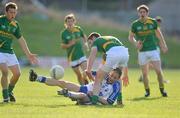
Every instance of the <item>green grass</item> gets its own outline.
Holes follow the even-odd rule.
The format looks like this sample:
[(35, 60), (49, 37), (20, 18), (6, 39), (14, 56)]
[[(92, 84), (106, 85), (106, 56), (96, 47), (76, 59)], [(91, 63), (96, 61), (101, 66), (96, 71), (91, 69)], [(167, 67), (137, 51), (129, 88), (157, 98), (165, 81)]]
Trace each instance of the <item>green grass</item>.
[[(179, 76), (180, 70), (165, 70), (164, 73), (166, 79), (170, 80), (170, 83), (165, 85), (165, 87), (168, 92), (169, 97), (165, 98), (161, 97), (158, 87), (157, 81), (155, 78), (155, 72), (150, 72), (150, 76), (151, 97), (145, 99), (143, 96), (144, 94), (143, 84), (138, 82), (138, 77), (141, 71), (136, 69), (131, 69), (129, 72), (130, 84), (127, 88), (123, 87), (123, 96), (125, 107), (111, 106), (79, 106), (75, 105), (75, 103), (68, 99), (61, 96), (57, 96), (56, 93), (59, 87), (50, 87), (40, 83), (35, 83), (37, 82), (32, 83), (28, 81), (28, 72), (29, 68), (22, 68), (22, 75), (16, 87), (15, 91), (14, 91), (17, 99), (17, 103), (0, 104), (0, 117), (3, 118), (52, 118), (56, 117), (65, 118), (90, 118), (94, 117), (99, 118), (173, 118), (179, 118), (180, 112), (180, 81)], [(71, 69), (66, 69), (65, 74), (65, 78), (63, 79), (70, 81), (77, 82), (74, 74)], [(36, 71), (41, 74), (48, 75), (48, 69), (42, 69), (36, 68)]]

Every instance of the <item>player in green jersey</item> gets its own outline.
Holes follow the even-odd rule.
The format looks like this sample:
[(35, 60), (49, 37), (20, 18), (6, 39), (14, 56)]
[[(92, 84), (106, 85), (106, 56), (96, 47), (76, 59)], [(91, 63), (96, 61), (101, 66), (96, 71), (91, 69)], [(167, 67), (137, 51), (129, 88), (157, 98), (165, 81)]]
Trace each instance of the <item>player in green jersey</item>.
[(160, 91), (162, 95), (162, 96), (167, 97), (167, 94), (164, 89), (163, 77), (163, 73), (162, 73), (160, 57), (159, 53), (157, 49), (156, 38), (157, 37), (159, 41), (159, 45), (163, 53), (166, 53), (168, 50), (166, 43), (159, 27), (155, 19), (148, 17), (149, 12), (149, 8), (145, 5), (140, 5), (137, 9), (139, 17), (139, 19), (134, 21), (132, 24), (130, 33), (129, 34), (129, 41), (133, 43), (136, 47), (138, 50), (138, 58), (139, 64), (142, 70), (143, 80), (146, 93), (145, 92), (145, 97), (147, 97), (151, 94), (150, 93), (148, 78), (148, 67), (149, 63), (151, 63), (156, 72), (159, 84)]
[[(74, 14), (70, 14), (66, 16), (64, 21), (65, 23), (65, 28), (62, 32), (61, 36), (62, 40), (61, 47), (64, 49), (66, 49), (69, 63), (73, 70), (76, 74), (77, 77), (80, 84), (83, 85), (88, 83), (87, 77), (85, 72), (87, 60), (83, 50), (83, 45), (86, 46), (87, 46), (87, 38), (83, 31), (80, 27), (75, 25), (76, 21)], [(80, 71), (82, 70), (83, 72)]]
[[(15, 3), (11, 2), (10, 2), (5, 5), (5, 15), (0, 16), (0, 69), (2, 74), (1, 78), (2, 92), (3, 98), (3, 102), (7, 103), (10, 99), (11, 102), (15, 102), (16, 100), (13, 94), (13, 90), (19, 78), (21, 73), (19, 64), (15, 54), (14, 53), (12, 46), (12, 42), (16, 39), (18, 39), (18, 44), (19, 42), (20, 46), (24, 52), (31, 63), (36, 64), (38, 61), (36, 57), (36, 54), (33, 54), (30, 52), (25, 40), (22, 35), (21, 32), (19, 25), (19, 24), (15, 19), (17, 12), (17, 6)], [(12, 76), (10, 82), (8, 87), (8, 69), (12, 72)]]
[[(122, 68), (123, 74), (122, 78), (124, 86), (128, 85), (128, 70), (127, 65), (129, 57), (128, 50), (128, 49), (124, 47), (124, 46), (116, 37), (110, 36), (102, 36), (98, 33), (94, 32), (89, 35), (88, 40), (89, 45), (91, 48), (90, 56), (89, 56), (87, 64), (87, 68), (86, 72), (88, 76), (89, 75), (91, 74), (91, 70), (96, 57), (97, 52), (103, 53), (105, 58), (104, 57), (105, 63), (101, 65), (100, 65), (97, 71), (97, 74), (95, 78), (95, 84), (94, 82), (93, 92), (92, 103), (96, 104), (97, 103), (98, 95), (100, 88), (101, 83), (105, 75), (115, 68)], [(121, 99), (121, 96), (119, 96), (119, 99)]]
[[(156, 16), (155, 19), (157, 22), (159, 29), (162, 22), (162, 18), (160, 16)], [(159, 55), (160, 53), (159, 40), (156, 36), (155, 40), (157, 47), (158, 52), (159, 50)], [(143, 82), (143, 77), (142, 74), (139, 78), (139, 82)], [(165, 80), (164, 78), (163, 82), (165, 83), (169, 83), (169, 80)], [(153, 68), (153, 65), (151, 64), (149, 64), (149, 68)]]

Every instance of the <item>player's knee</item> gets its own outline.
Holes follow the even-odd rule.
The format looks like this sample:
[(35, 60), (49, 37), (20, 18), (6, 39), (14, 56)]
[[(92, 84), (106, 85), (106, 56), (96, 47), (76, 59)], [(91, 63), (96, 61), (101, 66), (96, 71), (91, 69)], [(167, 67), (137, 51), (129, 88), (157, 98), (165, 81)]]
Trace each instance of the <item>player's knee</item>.
[(65, 87), (67, 83), (66, 81), (60, 80), (57, 82), (57, 86), (60, 86), (61, 88), (65, 88)]
[(160, 76), (162, 75), (162, 71), (160, 70), (156, 70), (157, 75)]
[(143, 78), (147, 78), (148, 74), (147, 72), (143, 72), (143, 74), (142, 72)]
[(82, 78), (82, 76), (80, 72), (79, 72), (77, 74), (76, 72), (76, 76), (79, 78)]
[(7, 78), (8, 76), (8, 71), (2, 71), (2, 76), (3, 78)]
[(83, 77), (86, 77), (87, 75), (85, 71), (82, 72)]
[(21, 76), (21, 72), (15, 72), (17, 73), (13, 73), (13, 77), (15, 78), (19, 78)]

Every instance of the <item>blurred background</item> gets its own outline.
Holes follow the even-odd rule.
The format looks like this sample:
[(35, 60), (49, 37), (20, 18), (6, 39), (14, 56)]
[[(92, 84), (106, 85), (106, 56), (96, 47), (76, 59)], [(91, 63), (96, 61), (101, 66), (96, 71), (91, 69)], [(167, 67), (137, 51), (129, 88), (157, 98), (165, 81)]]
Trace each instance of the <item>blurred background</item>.
[[(4, 15), (4, 4), (10, 1), (16, 2), (19, 8), (18, 11), (17, 19), (21, 25), (23, 34), (26, 39), (31, 51), (38, 54), (40, 60), (39, 67), (49, 67), (55, 64), (60, 64), (67, 68), (68, 65), (65, 50), (60, 48), (61, 38), (60, 34), (64, 27), (64, 16), (70, 13), (74, 13), (77, 19), (77, 25), (81, 26), (86, 34), (87, 36), (91, 32), (95, 31), (100, 33), (103, 35), (112, 35), (118, 37), (129, 49), (130, 56), (129, 65), (131, 67), (138, 67), (137, 60), (137, 52), (135, 48), (128, 40), (128, 33), (130, 29), (131, 22), (138, 18), (136, 9), (139, 5), (144, 4), (148, 5), (150, 9), (150, 16), (155, 18), (156, 16), (160, 16), (162, 20), (161, 28), (165, 37), (169, 50), (168, 54), (161, 54), (162, 58), (162, 64), (164, 68), (180, 68), (180, 61), (179, 63), (180, 55), (178, 53), (180, 50), (180, 13), (178, 13), (180, 10), (180, 0), (0, 0), (0, 13)], [(29, 64), (18, 44), (14, 41), (14, 48), (17, 56), (18, 56), (22, 66), (30, 65)], [(97, 59), (97, 63), (100, 61)]]

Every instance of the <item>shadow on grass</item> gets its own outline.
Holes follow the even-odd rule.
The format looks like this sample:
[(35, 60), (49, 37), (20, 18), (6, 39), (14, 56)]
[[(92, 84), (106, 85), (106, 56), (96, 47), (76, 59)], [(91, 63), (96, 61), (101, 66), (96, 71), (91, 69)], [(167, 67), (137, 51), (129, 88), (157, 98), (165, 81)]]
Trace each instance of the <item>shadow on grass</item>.
[(151, 100), (155, 100), (163, 98), (164, 97), (136, 97), (138, 98), (128, 99), (131, 101), (143, 101), (143, 100), (147, 101)]
[[(149, 84), (154, 85), (152, 84), (157, 84), (159, 82), (151, 81), (153, 82), (149, 82)], [(142, 82), (138, 82), (142, 84), (144, 83)]]
[(25, 103), (13, 103), (9, 102), (11, 103), (0, 103), (0, 107), (12, 106), (16, 106), (31, 107), (38, 107), (53, 108), (58, 108), (62, 107), (77, 106), (83, 108), (91, 107), (94, 108), (94, 107), (101, 108), (122, 108), (125, 106), (123, 105), (83, 105), (69, 104), (58, 104), (56, 105), (52, 104), (46, 105), (48, 104), (41, 104), (43, 105), (39, 104), (35, 104), (37, 105)]
[(3, 107), (4, 105), (4, 107), (8, 105), (9, 107), (9, 105), (13, 106), (17, 106), (30, 107), (42, 107), (53, 108), (66, 107), (71, 106), (75, 106), (75, 104), (56, 104), (58, 105), (51, 104), (47, 105), (43, 104), (42, 105), (38, 104), (34, 105), (35, 104), (21, 103), (0, 103), (0, 107)]
[(100, 108), (124, 108), (126, 106), (124, 105), (94, 105), (95, 107)]

